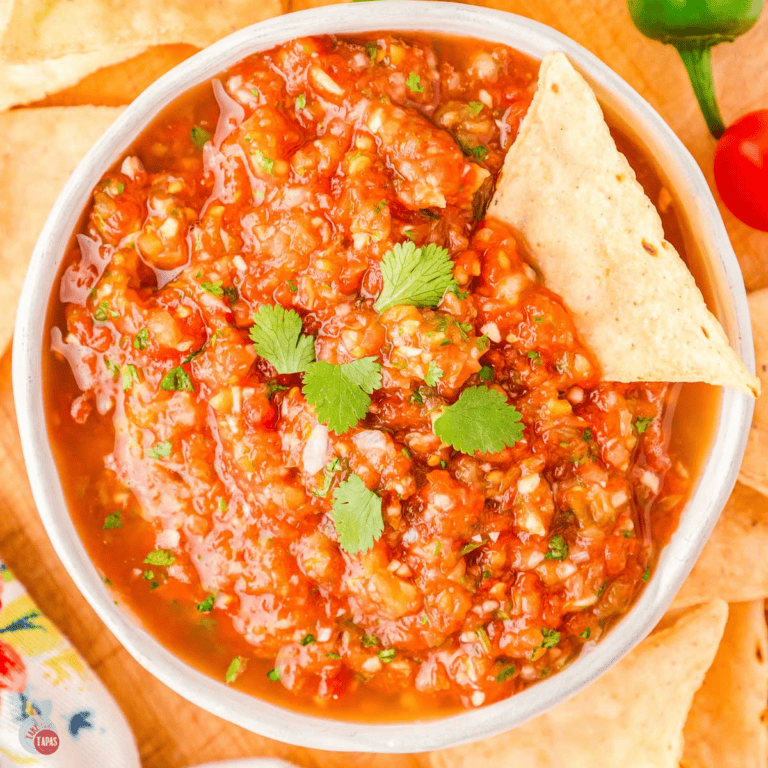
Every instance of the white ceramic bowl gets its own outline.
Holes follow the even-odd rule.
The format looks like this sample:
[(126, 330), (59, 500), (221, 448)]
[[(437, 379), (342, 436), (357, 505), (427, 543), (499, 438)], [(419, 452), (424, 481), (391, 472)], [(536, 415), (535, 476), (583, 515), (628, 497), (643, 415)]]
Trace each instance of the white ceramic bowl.
[(37, 244), (22, 293), (14, 343), (13, 386), (24, 453), (36, 504), (55, 548), (75, 582), (110, 630), (145, 668), (184, 697), (207, 710), (255, 732), (286, 742), (331, 750), (418, 753), (505, 732), (571, 696), (610, 667), (644, 637), (664, 613), (704, 545), (733, 486), (743, 452), (753, 405), (746, 396), (727, 389), (723, 395), (713, 446), (694, 493), (648, 587), (632, 609), (595, 649), (580, 656), (568, 669), (507, 700), (479, 709), (423, 723), (383, 724), (348, 723), (300, 714), (246, 695), (189, 667), (164, 648), (132, 617), (116, 607), (79, 538), (69, 514), (46, 435), (40, 362), (49, 345), (44, 333), (47, 306), (67, 244), (95, 184), (160, 110), (188, 88), (207, 80), (248, 55), (299, 36), (384, 30), (414, 30), (468, 36), (506, 44), (539, 59), (552, 50), (562, 50), (590, 78), (604, 103), (635, 132), (667, 174), (707, 261), (721, 319), (733, 345), (752, 369), (754, 360), (747, 304), (740, 270), (709, 188), (692, 157), (651, 106), (597, 58), (566, 37), (539, 23), (502, 12), (451, 3), (395, 1), (339, 5), (274, 18), (229, 36), (175, 68), (148, 89), (124, 113), (81, 162), (53, 208)]

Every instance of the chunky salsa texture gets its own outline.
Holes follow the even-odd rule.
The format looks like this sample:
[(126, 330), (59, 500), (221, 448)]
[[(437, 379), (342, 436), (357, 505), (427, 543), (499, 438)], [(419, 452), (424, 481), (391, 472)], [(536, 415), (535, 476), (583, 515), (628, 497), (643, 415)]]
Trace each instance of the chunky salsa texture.
[(52, 331), (51, 428), (75, 518), (105, 579), (162, 639), (211, 674), (273, 700), (349, 716), (418, 717), (447, 708), (476, 707), (502, 699), (563, 668), (628, 609), (648, 576), (663, 537), (655, 521), (672, 521), (686, 499), (690, 474), (669, 449), (672, 411), (680, 386), (606, 383), (561, 300), (543, 286), (507, 228), (483, 215), (497, 175), (535, 89), (536, 64), (508, 47), (381, 33), (360, 38), (308, 37), (250, 57), (168, 110), (97, 186), (63, 274)]

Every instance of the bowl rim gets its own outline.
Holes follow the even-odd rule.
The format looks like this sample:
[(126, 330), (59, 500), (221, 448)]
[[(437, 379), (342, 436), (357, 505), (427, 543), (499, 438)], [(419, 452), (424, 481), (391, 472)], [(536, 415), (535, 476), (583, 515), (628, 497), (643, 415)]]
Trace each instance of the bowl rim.
[(539, 59), (550, 50), (562, 50), (589, 79), (606, 103), (627, 119), (668, 175), (693, 229), (698, 232), (725, 331), (750, 370), (754, 371), (752, 336), (742, 275), (712, 194), (695, 160), (655, 110), (621, 78), (587, 50), (564, 35), (532, 19), (481, 7), (419, 0), (389, 0), (383, 3), (332, 5), (279, 16), (238, 31), (186, 60), (155, 82), (130, 105), (81, 161), (52, 209), (36, 245), (20, 298), (13, 349), (13, 388), (22, 446), (33, 496), (51, 542), (81, 593), (129, 653), (155, 677), (201, 708), (263, 736), (300, 746), (339, 751), (394, 753), (425, 752), (488, 737), (512, 729), (576, 694), (642, 641), (664, 614), (707, 540), (734, 485), (747, 437), (753, 406), (747, 395), (724, 389), (711, 450), (676, 532), (661, 554), (655, 574), (639, 599), (604, 639), (555, 676), (496, 704), (432, 720), (388, 723), (366, 723), (322, 718), (282, 707), (235, 690), (188, 665), (147, 632), (130, 614), (117, 606), (87, 554), (68, 511), (48, 440), (42, 388), (43, 331), (54, 281), (73, 230), (96, 182), (154, 116), (177, 96), (251, 54), (299, 36), (388, 30), (460, 35), (506, 44)]

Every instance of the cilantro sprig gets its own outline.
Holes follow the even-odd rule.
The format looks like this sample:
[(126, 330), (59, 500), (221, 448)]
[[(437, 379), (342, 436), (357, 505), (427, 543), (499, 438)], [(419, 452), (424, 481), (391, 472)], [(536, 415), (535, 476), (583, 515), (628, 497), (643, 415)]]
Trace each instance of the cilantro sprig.
[(380, 313), (393, 306), (407, 304), (418, 307), (436, 306), (448, 290), (457, 290), (457, 285), (452, 275), (453, 265), (447, 250), (432, 243), (424, 247), (418, 247), (411, 241), (397, 244), (384, 255), (381, 264), (383, 288), (373, 307)]
[(250, 329), (250, 337), (258, 354), (268, 360), (280, 374), (301, 373), (315, 360), (314, 337), (302, 334), (302, 319), (295, 310), (287, 310), (280, 306), (261, 305), (253, 315), (254, 326)]
[(332, 514), (341, 547), (350, 554), (354, 554), (371, 549), (384, 530), (382, 511), (382, 500), (377, 494), (369, 490), (359, 476), (352, 474), (348, 479), (341, 482), (334, 492)]
[(465, 388), (456, 402), (446, 408), (434, 423), (433, 430), (442, 441), (459, 451), (470, 455), (476, 452), (499, 452), (506, 446), (511, 447), (523, 438), (524, 426), (521, 422), (521, 414), (512, 406), (508, 404), (505, 397), (499, 390), (481, 386)]
[(303, 390), (306, 400), (315, 407), (315, 412), (319, 421), (327, 425), (329, 429), (337, 434), (342, 434), (350, 429), (366, 414), (371, 403), (370, 394), (381, 386), (381, 367), (374, 357), (366, 357), (347, 363), (336, 365), (321, 361), (310, 363), (305, 373)]

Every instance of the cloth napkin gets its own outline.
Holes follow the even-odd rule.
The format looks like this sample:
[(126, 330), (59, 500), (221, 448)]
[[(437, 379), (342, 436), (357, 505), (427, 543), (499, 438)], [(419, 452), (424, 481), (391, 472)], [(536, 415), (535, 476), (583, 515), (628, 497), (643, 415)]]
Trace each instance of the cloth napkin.
[(125, 717), (112, 696), (84, 660), (61, 633), (40, 611), (21, 584), (0, 559), (0, 583), (2, 602), (0, 606), (0, 768), (22, 765), (37, 765), (57, 768), (140, 768), (141, 763), (134, 737)]

